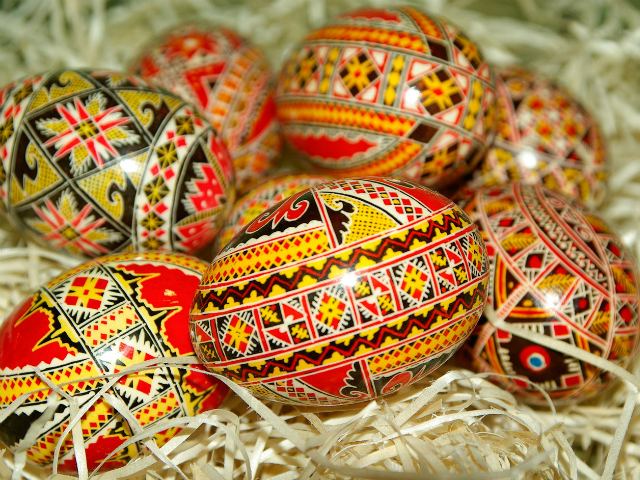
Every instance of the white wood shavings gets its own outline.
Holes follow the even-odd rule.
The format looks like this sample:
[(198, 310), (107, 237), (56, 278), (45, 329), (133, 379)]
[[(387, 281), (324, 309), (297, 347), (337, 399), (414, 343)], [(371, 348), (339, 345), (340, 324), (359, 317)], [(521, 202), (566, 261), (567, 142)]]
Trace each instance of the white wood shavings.
[[(168, 444), (136, 459), (123, 469), (92, 476), (97, 479), (223, 479), (258, 478), (283, 480), (351, 478), (356, 471), (364, 478), (477, 478), (588, 478), (640, 478), (640, 420), (632, 383), (624, 384), (585, 405), (573, 405), (556, 411), (523, 406), (510, 394), (488, 382), (484, 376), (461, 371), (437, 372), (429, 380), (371, 404), (327, 410), (296, 408), (252, 401), (233, 394), (221, 409), (202, 416), (161, 424), (159, 428), (182, 423), (186, 428)], [(543, 1), (416, 0), (403, 2), (444, 15), (467, 30), (480, 43), (489, 59), (499, 66), (520, 62), (549, 76), (573, 92), (598, 119), (608, 139), (611, 167), (610, 194), (601, 212), (618, 230), (640, 259), (640, 10), (622, 0)], [(0, 6), (0, 84), (59, 66), (125, 68), (141, 46), (157, 33), (183, 20), (212, 20), (234, 28), (263, 48), (276, 71), (288, 48), (332, 15), (364, 5), (383, 6), (398, 3), (389, 0), (105, 0), (13, 0)], [(4, 316), (41, 283), (80, 262), (28, 243), (15, 233), (0, 232), (0, 314)], [(45, 479), (49, 473), (26, 465), (20, 472), (11, 453), (0, 449), (0, 478)], [(135, 439), (145, 442), (153, 434), (152, 430), (138, 428)], [(78, 477), (55, 475), (54, 480)]]

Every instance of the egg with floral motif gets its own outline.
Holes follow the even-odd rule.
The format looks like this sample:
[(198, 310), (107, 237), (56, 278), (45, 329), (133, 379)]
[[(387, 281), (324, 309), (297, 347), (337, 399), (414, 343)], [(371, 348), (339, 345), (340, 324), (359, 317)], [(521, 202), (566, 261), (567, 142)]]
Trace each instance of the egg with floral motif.
[(474, 175), (471, 185), (475, 187), (500, 185), (518, 181), (530, 184), (539, 183), (550, 189), (581, 201), (591, 208), (597, 207), (605, 198), (608, 178), (606, 145), (598, 121), (571, 94), (540, 75), (522, 68), (509, 68), (498, 72), (498, 110), (497, 121), (498, 133), (494, 142)]

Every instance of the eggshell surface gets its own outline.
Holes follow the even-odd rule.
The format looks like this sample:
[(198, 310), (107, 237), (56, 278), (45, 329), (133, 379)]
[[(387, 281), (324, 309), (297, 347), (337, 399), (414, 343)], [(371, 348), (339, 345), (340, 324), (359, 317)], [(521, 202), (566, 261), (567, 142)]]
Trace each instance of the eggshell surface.
[(251, 190), (235, 203), (221, 230), (216, 242), (221, 248), (225, 245), (238, 233), (256, 217), (272, 206), (291, 195), (311, 186), (325, 182), (330, 181), (331, 177), (327, 176), (306, 174), (283, 174), (268, 179)]
[(172, 91), (197, 107), (219, 132), (232, 157), (237, 179), (238, 190), (243, 193), (254, 184), (269, 170), (281, 149), (281, 139), (276, 118), (272, 72), (266, 59), (259, 49), (230, 29), (213, 24), (200, 22), (181, 24), (151, 40), (131, 66), (131, 71)]
[[(600, 216), (585, 207), (539, 185), (532, 186), (517, 183), (506, 186), (480, 189), (464, 209), (477, 222), (486, 243), (491, 269), (489, 300), (499, 320), (591, 353), (626, 368), (638, 348), (638, 275), (634, 260), (617, 236)], [(517, 336), (494, 327), (483, 318), (478, 326), (470, 347), (478, 369), (519, 377), (500, 380), (524, 401), (535, 404), (546, 404), (546, 400), (536, 386), (542, 388), (555, 403), (562, 404), (587, 399), (611, 384), (613, 378), (598, 367), (524, 337)]]
[[(194, 355), (188, 331), (188, 308), (207, 264), (182, 254), (150, 253), (111, 255), (88, 262), (66, 272), (42, 287), (13, 311), (0, 328), (0, 411), (6, 409), (22, 394), (29, 397), (0, 424), (0, 439), (12, 452), (18, 448), (34, 422), (46, 420), (39, 434), (27, 451), (28, 462), (51, 469), (56, 445), (70, 421), (70, 408), (68, 399), (58, 398), (50, 410), (47, 403), (51, 390), (32, 368), (37, 366), (44, 376), (74, 400), (81, 409), (111, 380), (99, 376), (116, 373), (133, 366), (135, 371), (120, 378), (106, 393), (125, 405), (141, 426), (152, 428), (161, 420), (196, 414), (220, 406), (229, 388), (204, 372), (166, 367), (136, 370), (135, 365), (161, 357), (177, 357)], [(135, 433), (106, 397), (100, 396), (80, 419), (88, 467), (90, 472)], [(58, 467), (61, 472), (78, 473), (71, 434), (62, 439)], [(104, 464), (104, 470), (124, 466), (147, 447), (134, 443), (121, 449)], [(180, 427), (173, 427), (152, 436), (160, 447), (180, 431)]]
[(306, 157), (315, 170), (341, 177), (368, 175), (398, 176), (434, 187), (440, 187), (467, 173), (481, 158), (494, 135), (494, 114), (496, 96), (494, 75), (476, 44), (459, 29), (443, 19), (432, 16), (410, 7), (365, 8), (340, 15), (310, 34), (294, 48), (281, 70), (276, 95), (278, 115), (286, 139), (291, 146)]
[(210, 370), (222, 374), (261, 397), (286, 403), (313, 405), (340, 405), (372, 399), (413, 383), (445, 362), (473, 330), (484, 307), (486, 283), (489, 275), (484, 246), (475, 226), (452, 201), (418, 184), (402, 180), (371, 177), (327, 182), (294, 194), (253, 220), (218, 254), (204, 276), (191, 308), (191, 336), (196, 352)]
[(137, 250), (168, 250), (192, 253), (212, 242), (232, 204), (234, 197), (233, 169), (229, 155), (214, 129), (183, 100), (138, 78), (115, 72), (91, 70), (57, 70), (16, 82), (3, 90), (0, 99), (0, 114), (2, 137), (0, 177), (0, 197), (9, 216), (18, 227), (46, 246), (82, 257), (94, 257), (109, 253)]
[(500, 71), (498, 77), (498, 96), (497, 135), (493, 144), (476, 172), (472, 183), (474, 187), (501, 185), (517, 181), (530, 184), (539, 183), (568, 197), (580, 200), (591, 208), (598, 206), (605, 198), (607, 186), (607, 155), (605, 142), (599, 126), (594, 116), (587, 112), (571, 94), (538, 74), (521, 68), (511, 68)]

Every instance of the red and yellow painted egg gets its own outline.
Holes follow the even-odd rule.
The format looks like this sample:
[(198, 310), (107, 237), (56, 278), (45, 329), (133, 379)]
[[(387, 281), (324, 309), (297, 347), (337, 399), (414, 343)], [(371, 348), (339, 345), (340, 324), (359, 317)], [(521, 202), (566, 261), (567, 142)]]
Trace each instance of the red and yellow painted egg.
[(476, 44), (459, 29), (443, 19), (431, 16), (411, 7), (387, 8), (366, 8), (342, 14), (309, 35), (295, 48), (284, 64), (279, 78), (276, 96), (278, 115), (286, 139), (297, 151), (305, 155), (316, 170), (339, 177), (366, 175), (398, 176), (434, 187), (440, 187), (469, 172), (485, 152), (494, 134), (494, 119), (496, 95), (494, 75)]
[(323, 406), (345, 404), (369, 400), (415, 382), (445, 362), (473, 330), (483, 310), (489, 273), (484, 245), (476, 227), (452, 201), (418, 184), (403, 180), (373, 177), (326, 182), (294, 194), (257, 217), (225, 246), (204, 275), (192, 306), (190, 320), (192, 341), (197, 354), (210, 370), (224, 375), (263, 398), (286, 403)]
[[(0, 440), (12, 451), (19, 447), (35, 421), (46, 422), (26, 453), (28, 461), (39, 466), (51, 466), (57, 443), (62, 442), (58, 465), (59, 471), (73, 473), (77, 470), (71, 435), (61, 438), (70, 420), (69, 401), (60, 397), (50, 409), (47, 396), (54, 394), (32, 368), (37, 366), (45, 377), (79, 402), (80, 409), (88, 402), (94, 402), (80, 421), (88, 466), (91, 471), (134, 434), (131, 426), (114, 408), (106, 397), (95, 398), (96, 394), (110, 379), (101, 377), (156, 358), (189, 356), (194, 354), (188, 331), (189, 307), (207, 265), (198, 259), (178, 254), (152, 253), (109, 255), (83, 264), (62, 274), (42, 287), (12, 312), (0, 329), (0, 410), (8, 408), (20, 395), (29, 396), (0, 425)], [(124, 404), (142, 427), (152, 427), (162, 420), (196, 414), (220, 406), (228, 390), (227, 386), (203, 372), (163, 366), (125, 375), (106, 392)], [(135, 443), (120, 450), (106, 462), (103, 468), (108, 469), (124, 466), (147, 447)], [(160, 447), (181, 429), (175, 426), (152, 437)]]
[(216, 248), (216, 252), (225, 245), (238, 233), (256, 217), (272, 206), (290, 196), (306, 188), (332, 180), (329, 176), (300, 173), (298, 174), (283, 174), (271, 178), (253, 189), (235, 203), (215, 242), (221, 248)]
[[(464, 208), (479, 227), (486, 245), (491, 267), (489, 299), (498, 320), (561, 341), (624, 367), (628, 365), (637, 350), (639, 335), (638, 311), (639, 307), (638, 278), (635, 262), (618, 237), (601, 217), (577, 202), (541, 186), (516, 183), (506, 186), (480, 189)], [(536, 386), (541, 388), (558, 404), (574, 402), (590, 397), (611, 383), (611, 376), (597, 367), (524, 337), (513, 335), (484, 320), (479, 323), (470, 349), (477, 367), (484, 371), (520, 377), (499, 380), (527, 402), (535, 404), (546, 404), (545, 398)]]
[(500, 185), (516, 181), (532, 184), (539, 183), (550, 189), (581, 201), (591, 208), (598, 206), (604, 199), (606, 192), (607, 168), (605, 144), (597, 122), (570, 94), (539, 75), (521, 68), (511, 68), (499, 72), (498, 83), (497, 135), (492, 146), (476, 172), (472, 183), (475, 187)]
[(234, 201), (233, 167), (227, 151), (210, 124), (181, 99), (138, 78), (121, 73), (92, 70), (57, 70), (19, 81), (2, 91), (0, 99), (0, 128), (3, 134), (0, 150), (0, 198), (13, 222), (41, 244), (78, 256), (95, 257), (109, 253), (149, 250), (167, 250), (192, 253), (212, 243)]
[(276, 120), (272, 73), (266, 58), (256, 47), (230, 29), (206, 23), (187, 23), (178, 26), (153, 39), (131, 66), (131, 71), (170, 90), (195, 105), (216, 128), (231, 154), (235, 170), (238, 192), (244, 192), (267, 172), (282, 148)]

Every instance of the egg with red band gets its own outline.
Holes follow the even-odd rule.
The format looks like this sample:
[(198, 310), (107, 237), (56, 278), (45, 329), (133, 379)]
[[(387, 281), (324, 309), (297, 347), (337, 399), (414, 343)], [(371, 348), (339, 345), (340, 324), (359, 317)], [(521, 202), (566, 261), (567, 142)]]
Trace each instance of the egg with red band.
[(494, 75), (476, 43), (451, 22), (410, 7), (364, 8), (341, 14), (310, 34), (291, 50), (281, 70), (276, 93), (277, 112), (286, 139), (291, 146), (305, 157), (315, 171), (339, 177), (378, 175), (402, 177), (435, 188), (449, 184), (470, 171), (482, 157), (494, 135), (494, 115), (496, 96)]
[(479, 189), (468, 201), (464, 209), (477, 224), (485, 241), (491, 268), (489, 300), (497, 320), (522, 330), (517, 334), (498, 328), (485, 319), (481, 320), (467, 350), (477, 369), (515, 377), (495, 379), (511, 390), (524, 401), (533, 404), (546, 404), (541, 388), (559, 405), (587, 399), (611, 385), (613, 379), (609, 373), (566, 352), (557, 350), (532, 337), (532, 332), (606, 359), (622, 367), (627, 367), (637, 351), (639, 338), (638, 312), (640, 305), (638, 291), (639, 279), (635, 261), (618, 236), (599, 215), (584, 206), (544, 187), (515, 183), (508, 186)]
[(369, 400), (414, 383), (444, 363), (471, 333), (484, 307), (488, 274), (485, 249), (475, 225), (451, 200), (418, 184), (404, 180), (369, 177), (321, 183), (294, 194), (257, 216), (222, 249), (204, 275), (191, 309), (191, 336), (196, 352), (208, 369), (226, 376), (262, 398), (293, 404), (329, 406)]
[[(26, 446), (27, 461), (35, 465), (52, 468), (56, 446), (60, 443), (57, 471), (72, 474), (77, 472), (76, 455), (70, 431), (62, 436), (69, 424), (71, 411), (67, 398), (57, 398), (50, 410), (49, 397), (56, 394), (35, 371), (35, 367), (65, 394), (77, 401), (80, 407), (92, 403), (80, 420), (87, 466), (91, 472), (104, 461), (103, 470), (122, 467), (147, 449), (141, 442), (118, 448), (137, 431), (116, 409), (107, 396), (96, 396), (112, 378), (103, 376), (117, 374), (128, 368), (132, 370), (106, 390), (107, 394), (127, 408), (141, 427), (154, 428), (164, 420), (190, 416), (218, 407), (225, 397), (229, 387), (202, 371), (202, 365), (189, 365), (190, 369), (166, 366), (154, 367), (154, 358), (194, 356), (188, 332), (189, 306), (207, 264), (197, 259), (182, 255), (157, 252), (106, 256), (81, 264), (47, 283), (15, 309), (0, 328), (0, 412), (14, 406), (13, 401), (19, 398), (17, 407), (0, 425), (0, 440), (13, 452)], [(182, 429), (174, 426), (152, 436), (158, 446), (162, 446)], [(33, 433), (29, 428), (36, 422), (43, 422), (40, 432), (24, 446), (25, 438)], [(135, 368), (143, 362), (151, 364), (146, 368)]]

